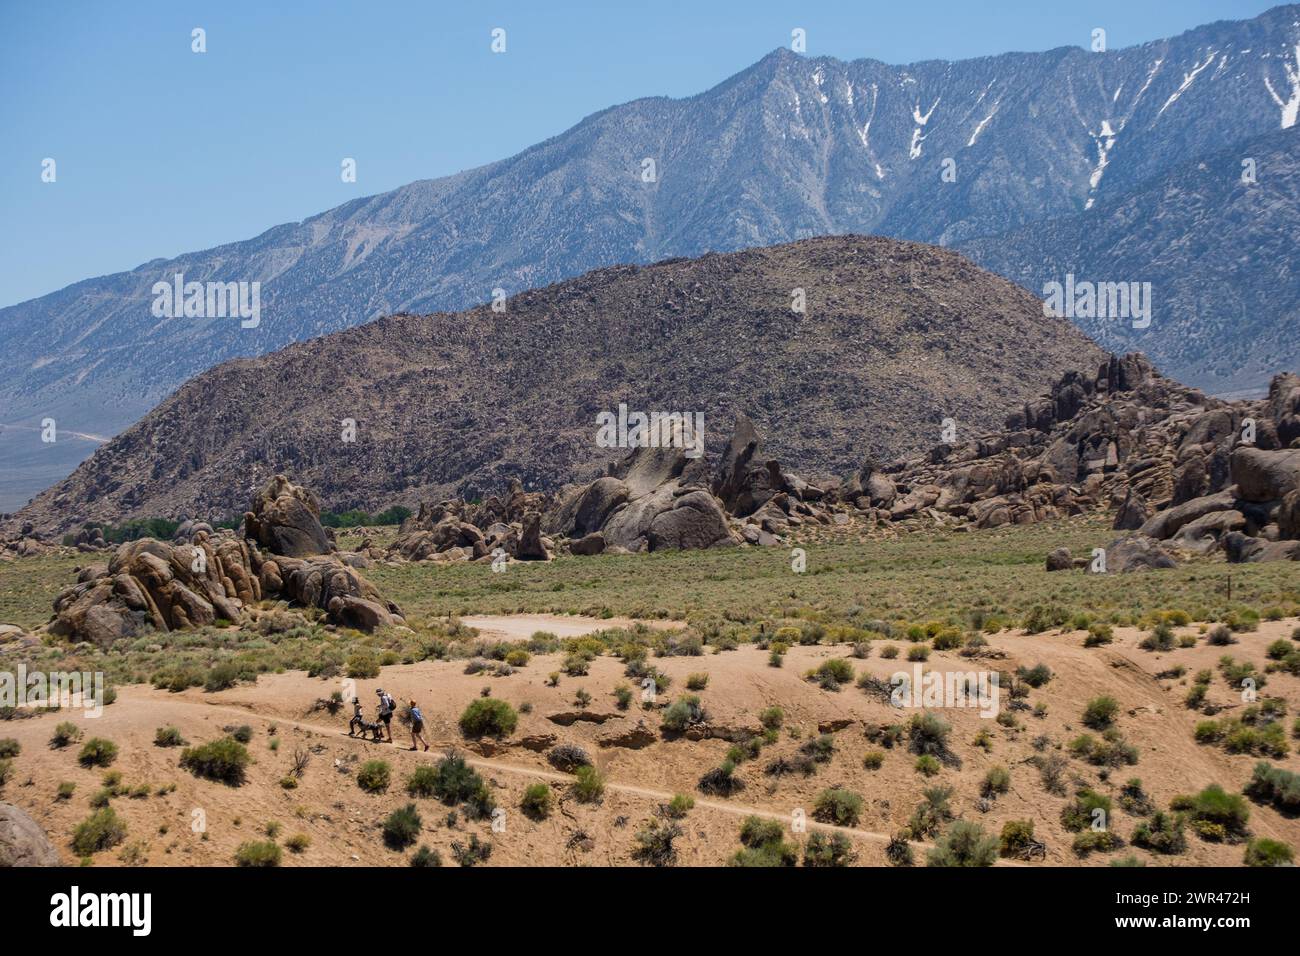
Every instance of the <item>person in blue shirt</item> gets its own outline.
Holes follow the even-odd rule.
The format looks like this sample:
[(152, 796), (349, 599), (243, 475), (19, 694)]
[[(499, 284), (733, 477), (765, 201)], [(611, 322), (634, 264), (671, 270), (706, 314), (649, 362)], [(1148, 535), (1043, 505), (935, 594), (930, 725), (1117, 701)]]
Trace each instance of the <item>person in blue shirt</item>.
[(429, 751), (429, 746), (423, 737), (424, 717), (415, 700), (411, 699), (410, 704), (411, 728), (413, 741), (410, 751), (417, 751), (417, 742), (423, 745), (424, 751)]

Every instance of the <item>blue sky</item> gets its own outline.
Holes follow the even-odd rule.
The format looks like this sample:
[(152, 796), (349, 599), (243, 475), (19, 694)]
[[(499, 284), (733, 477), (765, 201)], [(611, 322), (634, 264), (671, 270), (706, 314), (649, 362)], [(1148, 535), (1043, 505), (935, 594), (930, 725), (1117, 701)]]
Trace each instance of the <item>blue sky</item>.
[[(641, 96), (699, 93), (788, 42), (794, 26), (807, 30), (809, 54), (900, 63), (1087, 44), (1093, 27), (1104, 26), (1112, 49), (1168, 36), (1205, 22), (1252, 17), (1276, 4), (1249, 0), (999, 0), (992, 4), (963, 0), (819, 2), (578, 2), (462, 3), (379, 0), (310, 3), (212, 2), (0, 2), (0, 307), (50, 292), (80, 279), (133, 268), (145, 261), (246, 238), (355, 198), (500, 159), (562, 131), (594, 111)], [(357, 183), (340, 181), (342, 158), (357, 159)], [(491, 30), (506, 29), (507, 54), (490, 52)], [(48, 156), (57, 162), (57, 183), (41, 182), (41, 162)], [(191, 53), (191, 29), (206, 29), (207, 53)]]

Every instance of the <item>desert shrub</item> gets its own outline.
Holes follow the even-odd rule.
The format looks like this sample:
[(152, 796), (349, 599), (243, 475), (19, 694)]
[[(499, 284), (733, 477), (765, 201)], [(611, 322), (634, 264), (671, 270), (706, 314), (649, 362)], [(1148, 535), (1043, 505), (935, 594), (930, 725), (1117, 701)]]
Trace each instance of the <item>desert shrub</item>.
[(999, 794), (1004, 794), (1009, 791), (1010, 783), (1010, 773), (1006, 768), (999, 765), (989, 769), (985, 776), (981, 786), (981, 793), (986, 797), (992, 797)]
[(671, 732), (680, 733), (692, 726), (707, 722), (708, 715), (698, 696), (688, 694), (678, 698), (665, 709), (662, 723), (664, 728)]
[(233, 687), (242, 680), (256, 680), (256, 672), (247, 670), (231, 661), (223, 661), (212, 666), (204, 677), (203, 684), (205, 691), (212, 693)]
[(452, 752), (436, 763), (433, 767), (433, 776), (431, 780), (426, 779), (421, 781), (422, 785), (429, 785), (431, 794), (447, 805), (453, 805), (469, 801), (486, 789), (486, 784), (479, 775), (469, 766), (461, 755)]
[(124, 841), (127, 830), (126, 824), (119, 819), (115, 811), (110, 806), (98, 810), (76, 827), (72, 840), (72, 848), (78, 856), (87, 857), (97, 852), (114, 847)]
[(247, 744), (252, 740), (253, 732), (251, 726), (247, 725), (232, 726), (223, 727), (224, 732), (237, 741), (242, 744)]
[(165, 747), (185, 746), (187, 742), (183, 737), (177, 728), (169, 726), (164, 728), (158, 728), (155, 733), (154, 742), (156, 746)]
[(852, 682), (854, 675), (852, 665), (847, 659), (839, 658), (833, 658), (825, 661), (816, 669), (810, 673), (809, 678), (815, 682), (824, 689), (837, 692), (843, 684)]
[(927, 855), (927, 867), (977, 867), (992, 866), (998, 857), (999, 841), (986, 833), (979, 825), (970, 821), (955, 820)]
[(219, 781), (231, 785), (238, 785), (243, 783), (247, 767), (251, 761), (248, 751), (242, 744), (230, 737), (225, 737), (196, 747), (182, 749), (179, 766), (197, 776)]
[(707, 795), (729, 796), (743, 788), (743, 781), (735, 775), (735, 764), (729, 760), (724, 760), (720, 766), (710, 770), (703, 774), (697, 784), (699, 790)]
[(694, 807), (695, 803), (694, 799), (690, 795), (681, 793), (676, 793), (664, 810), (667, 815), (675, 819), (680, 819), (686, 816), (689, 811)]
[(937, 651), (958, 650), (964, 643), (964, 639), (960, 629), (953, 627), (947, 627), (935, 634), (932, 643), (933, 649)]
[(76, 782), (64, 781), (58, 784), (56, 794), (56, 798), (60, 800), (70, 800), (76, 790)]
[(814, 806), (814, 815), (816, 819), (839, 826), (852, 827), (858, 823), (864, 802), (859, 795), (843, 788), (831, 788), (822, 791), (816, 798)]
[(84, 733), (72, 722), (60, 722), (55, 728), (49, 743), (50, 748), (61, 749), (80, 740)]
[(834, 738), (829, 734), (822, 734), (805, 742), (800, 748), (799, 753), (817, 763), (824, 763), (830, 761), (835, 749)]
[(741, 867), (783, 867), (797, 865), (797, 850), (785, 842), (783, 828), (779, 822), (749, 815), (742, 823), (740, 834), (741, 849), (730, 859), (730, 865)]
[(912, 752), (921, 755), (931, 755), (941, 758), (949, 757), (948, 742), (951, 726), (935, 714), (927, 711), (918, 714), (914, 714), (908, 724), (909, 741)]
[(517, 725), (517, 713), (507, 702), (493, 698), (480, 698), (473, 701), (463, 712), (459, 719), (459, 725), (462, 733), (467, 737), (491, 736), (501, 738), (513, 733)]
[(555, 768), (565, 772), (572, 772), (579, 767), (592, 764), (592, 760), (589, 754), (581, 747), (575, 744), (563, 743), (554, 747), (548, 752), (547, 759)]
[(803, 863), (805, 867), (846, 867), (857, 858), (851, 842), (845, 834), (839, 833), (830, 834), (820, 831), (815, 831), (809, 837), (804, 849)]
[(590, 658), (584, 654), (578, 653), (571, 653), (565, 659), (562, 665), (562, 669), (568, 676), (585, 676), (589, 673)]
[(671, 866), (677, 857), (673, 841), (684, 833), (677, 823), (663, 823), (653, 819), (635, 835), (635, 841), (632, 853), (633, 858), (644, 864), (654, 866)]
[(431, 849), (426, 846), (421, 846), (412, 856), (409, 863), (411, 867), (419, 868), (440, 867), (442, 863), (441, 857), (437, 850)]
[(306, 851), (311, 845), (312, 841), (310, 836), (304, 833), (299, 832), (289, 837), (285, 842), (285, 847), (291, 852), (295, 854), (300, 854)]
[(537, 783), (528, 786), (525, 790), (521, 802), (521, 809), (524, 814), (534, 820), (543, 820), (549, 815), (552, 804), (552, 793), (550, 787), (544, 783)]
[(1187, 846), (1183, 820), (1179, 815), (1157, 810), (1150, 819), (1139, 822), (1132, 835), (1132, 844), (1164, 855), (1174, 855), (1184, 852)]
[(780, 729), (783, 724), (784, 718), (784, 711), (778, 706), (774, 705), (766, 708), (759, 714), (759, 720), (763, 727), (770, 730)]
[(1123, 840), (1109, 830), (1102, 830), (1088, 829), (1076, 835), (1072, 843), (1072, 849), (1075, 854), (1084, 858), (1093, 852), (1110, 852), (1120, 848)]
[(96, 737), (87, 741), (78, 755), (78, 761), (85, 767), (108, 767), (116, 760), (118, 753), (118, 747), (113, 743), (103, 738)]
[(368, 652), (358, 651), (348, 656), (344, 665), (345, 673), (349, 678), (358, 679), (370, 679), (377, 678), (380, 673), (380, 663), (374, 655)]
[(1033, 688), (1040, 688), (1046, 685), (1052, 678), (1052, 671), (1044, 664), (1040, 663), (1031, 668), (1019, 667), (1016, 672), (1016, 677)]
[(915, 644), (908, 648), (906, 659), (910, 662), (923, 662), (928, 661), (930, 653), (929, 646), (922, 644)]
[(421, 764), (414, 769), (408, 776), (405, 782), (405, 789), (410, 796), (417, 797), (428, 797), (436, 795), (440, 778), (438, 769), (435, 765)]
[(883, 765), (884, 753), (875, 749), (874, 751), (869, 751), (865, 754), (863, 763), (865, 768), (871, 770), (878, 770)]
[(515, 648), (506, 653), (505, 663), (513, 667), (523, 667), (527, 665), (531, 658), (530, 653), (522, 648)]
[(1137, 778), (1131, 778), (1121, 789), (1119, 800), (1120, 807), (1130, 814), (1137, 816), (1144, 816), (1150, 814), (1154, 808), (1153, 804), (1143, 787), (1141, 780)]
[(1064, 828), (1073, 832), (1078, 832), (1092, 825), (1095, 818), (1094, 811), (1099, 810), (1105, 811), (1103, 819), (1108, 821), (1112, 810), (1112, 803), (1111, 799), (1088, 788), (1082, 788), (1076, 792), (1074, 801), (1061, 811), (1061, 823)]
[(886, 847), (886, 857), (889, 863), (894, 866), (911, 866), (914, 862), (912, 850), (905, 830), (892, 835)]
[(624, 684), (620, 684), (614, 688), (613, 694), (616, 700), (616, 706), (621, 710), (627, 710), (631, 703), (633, 698), (633, 693), (630, 687)]
[(1169, 623), (1161, 620), (1150, 633), (1139, 642), (1139, 648), (1150, 651), (1170, 651), (1176, 646), (1176, 635)]
[(1287, 657), (1294, 649), (1290, 642), (1284, 639), (1277, 639), (1268, 645), (1266, 649), (1266, 656), (1273, 660), (1281, 660)]
[(0, 759), (18, 757), (21, 752), (21, 746), (17, 740), (13, 738), (4, 738), (0, 740)]
[(686, 682), (687, 690), (698, 691), (704, 690), (707, 686), (709, 681), (709, 675), (706, 673), (693, 673), (688, 675)]
[(572, 786), (575, 799), (584, 803), (594, 803), (600, 801), (603, 795), (605, 786), (603, 776), (597, 768), (591, 765), (577, 767), (574, 782)]
[(868, 724), (864, 729), (866, 738), (871, 742), (879, 745), (887, 749), (892, 749), (901, 743), (907, 729), (899, 724), (884, 725), (880, 724)]
[(1252, 777), (1243, 791), (1251, 799), (1261, 803), (1270, 803), (1283, 814), (1294, 815), (1300, 813), (1300, 775), (1261, 761), (1254, 766)]
[(1226, 626), (1219, 624), (1212, 628), (1206, 637), (1207, 643), (1213, 646), (1225, 646), (1237, 643), (1237, 639)]
[(1104, 623), (1094, 623), (1088, 629), (1088, 633), (1084, 642), (1084, 647), (1094, 647), (1103, 645), (1107, 645), (1113, 642), (1113, 630), (1110, 624)]
[(914, 765), (915, 771), (927, 777), (931, 777), (936, 775), (941, 771), (942, 767), (940, 763), (933, 755), (927, 754), (923, 754), (916, 758)]
[(1257, 867), (1269, 867), (1290, 865), (1293, 860), (1293, 853), (1290, 847), (1285, 843), (1267, 838), (1255, 838), (1248, 841), (1243, 861), (1246, 866)]
[(1240, 838), (1245, 836), (1250, 810), (1244, 798), (1238, 794), (1228, 794), (1219, 784), (1211, 784), (1195, 795), (1184, 795), (1176, 797), (1171, 802), (1171, 808), (1185, 813), (1195, 830), (1207, 839)]
[(241, 867), (279, 867), (283, 855), (280, 848), (274, 841), (247, 841), (238, 847), (235, 856), (235, 863)]
[(491, 843), (486, 843), (479, 840), (477, 834), (471, 834), (467, 844), (462, 844), (457, 841), (452, 842), (450, 849), (454, 858), (461, 867), (472, 867), (490, 858), (492, 847)]
[(383, 760), (369, 760), (362, 764), (356, 776), (356, 780), (359, 787), (367, 792), (374, 793), (386, 791), (391, 781), (391, 766)]
[(1197, 709), (1203, 706), (1205, 702), (1208, 690), (1208, 685), (1201, 683), (1195, 683), (1188, 691), (1184, 699), (1185, 706), (1190, 709)]
[(895, 645), (891, 644), (886, 644), (881, 650), (880, 655), (882, 659), (891, 660), (897, 658), (900, 649)]
[(1003, 826), (999, 840), (999, 854), (1004, 857), (1015, 857), (1024, 852), (1034, 841), (1034, 822), (1029, 819), (1007, 821)]
[(1104, 695), (1091, 699), (1084, 709), (1082, 720), (1084, 725), (1096, 730), (1104, 730), (1111, 725), (1119, 709), (1117, 701), (1112, 697)]
[(950, 787), (931, 787), (923, 791), (923, 801), (916, 806), (907, 826), (907, 831), (912, 839), (923, 840), (939, 832), (943, 825), (954, 818), (950, 804), (950, 800), (954, 790)]
[(394, 810), (385, 820), (382, 826), (384, 841), (389, 848), (398, 851), (403, 850), (417, 840), (422, 828), (422, 820), (414, 803), (409, 803), (404, 807)]

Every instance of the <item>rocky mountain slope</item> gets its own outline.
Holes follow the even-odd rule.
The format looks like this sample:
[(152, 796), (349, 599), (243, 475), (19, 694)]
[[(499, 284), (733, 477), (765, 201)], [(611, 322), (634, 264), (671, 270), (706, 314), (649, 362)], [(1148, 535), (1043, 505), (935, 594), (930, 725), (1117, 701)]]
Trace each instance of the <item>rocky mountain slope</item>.
[[(1085, 213), (1020, 228), (1005, 235), (962, 242), (956, 247), (984, 267), (1010, 278), (1041, 295), (1047, 281), (1064, 282), (1067, 272), (1084, 281), (1151, 282), (1152, 311), (1150, 328), (1135, 329), (1131, 322), (1105, 318), (1074, 318), (1075, 322), (1109, 351), (1146, 350), (1169, 375), (1219, 395), (1253, 389), (1275, 372), (1300, 367), (1300, 255), (1295, 247), (1300, 221), (1300, 129), (1295, 127), (1248, 140), (1212, 157), (1192, 159), (1126, 195), (1102, 200)], [(1243, 182), (1247, 159), (1253, 164), (1254, 182)]]
[[(719, 455), (741, 410), (772, 438), (772, 452), (803, 473), (815, 475), (855, 470), (868, 453), (886, 458), (927, 448), (941, 439), (946, 418), (959, 436), (996, 426), (1009, 408), (1040, 393), (1067, 370), (1100, 362), (1103, 353), (1065, 320), (1044, 318), (1040, 303), (1027, 292), (944, 249), (884, 239), (848, 236), (812, 239), (777, 247), (603, 270), (510, 299), (501, 313), (486, 305), (465, 313), (393, 316), (255, 359), (234, 360), (195, 378), (18, 515), (43, 530), (75, 528), (87, 521), (152, 516), (233, 517), (272, 475), (283, 472), (318, 493), (325, 508), (378, 507), (458, 493), (470, 498), (498, 491), (512, 477), (539, 489), (594, 475), (627, 451), (597, 445), (597, 413), (617, 410), (704, 413), (704, 454)], [(805, 315), (790, 309), (796, 288), (807, 295)], [(355, 442), (342, 440), (348, 418), (356, 422)]]
[[(562, 134), (499, 163), (354, 201), (299, 223), (283, 224), (253, 238), (76, 284), (49, 296), (0, 310), (0, 422), (28, 426), (50, 415), (72, 430), (111, 434), (138, 418), (190, 376), (229, 358), (256, 355), (393, 312), (456, 309), (607, 265), (777, 243), (820, 234), (870, 232), (936, 243), (953, 243), (1079, 212), (1166, 173), (1193, 156), (1212, 155), (1266, 132), (1294, 126), (1300, 101), (1300, 8), (1293, 4), (1248, 21), (1211, 23), (1174, 38), (1098, 54), (1080, 48), (903, 66), (798, 56), (781, 49), (698, 97), (641, 99), (595, 114)], [(227, 318), (157, 319), (151, 312), (151, 286), (180, 272), (189, 281), (263, 282), (261, 323), (253, 329)], [(1225, 325), (1173, 363), (1192, 372), (1221, 364), (1220, 354), (1239, 337)], [(27, 432), (0, 433), (0, 448), (27, 440)], [(955, 163), (956, 180), (944, 182), (945, 158)], [(1239, 271), (1264, 269), (1258, 259), (1246, 259)], [(1166, 358), (1152, 341), (1144, 345), (1159, 363)], [(653, 182), (644, 179), (645, 160), (654, 160)]]

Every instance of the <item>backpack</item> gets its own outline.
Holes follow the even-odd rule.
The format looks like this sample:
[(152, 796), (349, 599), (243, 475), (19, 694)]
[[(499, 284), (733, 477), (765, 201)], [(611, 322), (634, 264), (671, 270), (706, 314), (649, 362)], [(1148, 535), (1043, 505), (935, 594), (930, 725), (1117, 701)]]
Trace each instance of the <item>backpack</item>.
[(381, 713), (392, 713), (395, 708), (395, 703), (392, 697), (387, 694), (381, 695)]

